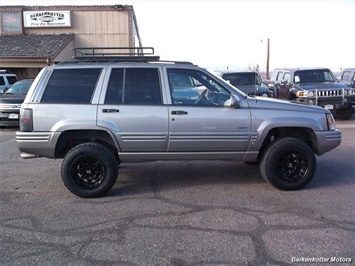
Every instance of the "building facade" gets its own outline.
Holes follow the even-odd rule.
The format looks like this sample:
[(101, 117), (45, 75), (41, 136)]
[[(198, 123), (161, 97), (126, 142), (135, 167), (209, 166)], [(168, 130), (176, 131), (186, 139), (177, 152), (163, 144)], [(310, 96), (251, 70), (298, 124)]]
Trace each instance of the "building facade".
[(128, 5), (116, 5), (106, 6), (0, 6), (0, 69), (10, 70), (20, 78), (35, 77), (43, 67), (65, 61), (71, 60), (74, 54), (72, 47), (142, 47), (136, 18), (133, 7)]

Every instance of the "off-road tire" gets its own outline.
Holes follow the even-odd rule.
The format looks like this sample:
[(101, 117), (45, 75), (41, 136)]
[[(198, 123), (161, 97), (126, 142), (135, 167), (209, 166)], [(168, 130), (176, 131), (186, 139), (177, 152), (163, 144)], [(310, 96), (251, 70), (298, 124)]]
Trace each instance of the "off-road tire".
[(67, 189), (77, 196), (85, 198), (91, 198), (100, 197), (104, 195), (112, 188), (116, 181), (118, 176), (118, 162), (113, 152), (103, 145), (98, 143), (93, 143), (84, 143), (76, 146), (67, 153), (63, 160), (61, 168), (61, 174), (63, 182)]
[(316, 168), (316, 160), (313, 150), (304, 142), (295, 138), (286, 137), (278, 139), (269, 145), (264, 152), (260, 165), (260, 171), (264, 179), (275, 187), (281, 190), (296, 190), (300, 189), (310, 182), (314, 175)]

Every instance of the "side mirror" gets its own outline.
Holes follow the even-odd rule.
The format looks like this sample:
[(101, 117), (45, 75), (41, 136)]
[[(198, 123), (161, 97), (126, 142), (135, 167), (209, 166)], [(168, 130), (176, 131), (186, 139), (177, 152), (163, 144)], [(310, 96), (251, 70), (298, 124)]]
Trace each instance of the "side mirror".
[(224, 106), (227, 107), (241, 108), (241, 103), (239, 97), (235, 95), (231, 95), (229, 99), (228, 100), (224, 102)]

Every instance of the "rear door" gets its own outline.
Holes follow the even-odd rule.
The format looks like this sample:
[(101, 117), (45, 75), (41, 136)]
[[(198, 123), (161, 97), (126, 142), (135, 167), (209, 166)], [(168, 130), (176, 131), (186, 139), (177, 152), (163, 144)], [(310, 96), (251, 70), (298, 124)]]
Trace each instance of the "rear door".
[[(231, 92), (224, 88), (213, 76), (199, 70), (191, 69), (181, 69), (167, 68), (167, 78), (169, 82), (171, 98), (172, 103), (169, 107), (169, 125), (170, 129), (169, 142), (169, 151), (174, 152), (227, 152), (225, 151), (241, 152), (241, 157), (248, 148), (250, 137), (250, 112), (248, 107), (236, 109), (229, 107), (225, 107), (224, 104), (231, 96)], [(177, 77), (186, 80), (192, 80), (194, 85), (190, 87), (186, 85), (180, 93), (175, 93), (176, 88), (180, 90)], [(179, 95), (178, 100), (174, 99), (174, 95)]]
[(160, 75), (161, 71), (159, 67), (115, 67), (113, 66), (108, 68), (108, 73), (109, 77), (104, 85), (105, 93), (100, 100), (101, 104), (98, 105), (98, 125), (109, 129), (114, 132), (119, 143), (122, 152), (155, 152), (167, 150), (168, 136), (168, 110), (167, 106), (163, 104)]

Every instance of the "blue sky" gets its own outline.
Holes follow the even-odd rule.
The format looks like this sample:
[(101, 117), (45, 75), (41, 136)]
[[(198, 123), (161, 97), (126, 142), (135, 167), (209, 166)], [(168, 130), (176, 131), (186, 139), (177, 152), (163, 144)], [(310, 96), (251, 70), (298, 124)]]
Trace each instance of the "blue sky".
[(309, 0), (287, 1), (227, 0), (188, 0), (173, 1), (169, 0), (152, 1), (148, 0), (99, 0), (73, 1), (63, 0), (59, 1), (45, 0), (0, 0), (0, 5), (98, 5), (125, 4), (133, 6), (136, 14), (141, 39), (144, 46), (153, 46), (162, 58), (168, 60), (190, 61), (201, 66), (217, 69), (234, 68), (245, 68), (259, 64), (261, 71), (265, 69), (266, 63), (267, 39), (270, 39), (270, 69), (281, 67), (313, 66), (329, 67), (335, 71), (347, 67), (355, 67), (355, 0)]

